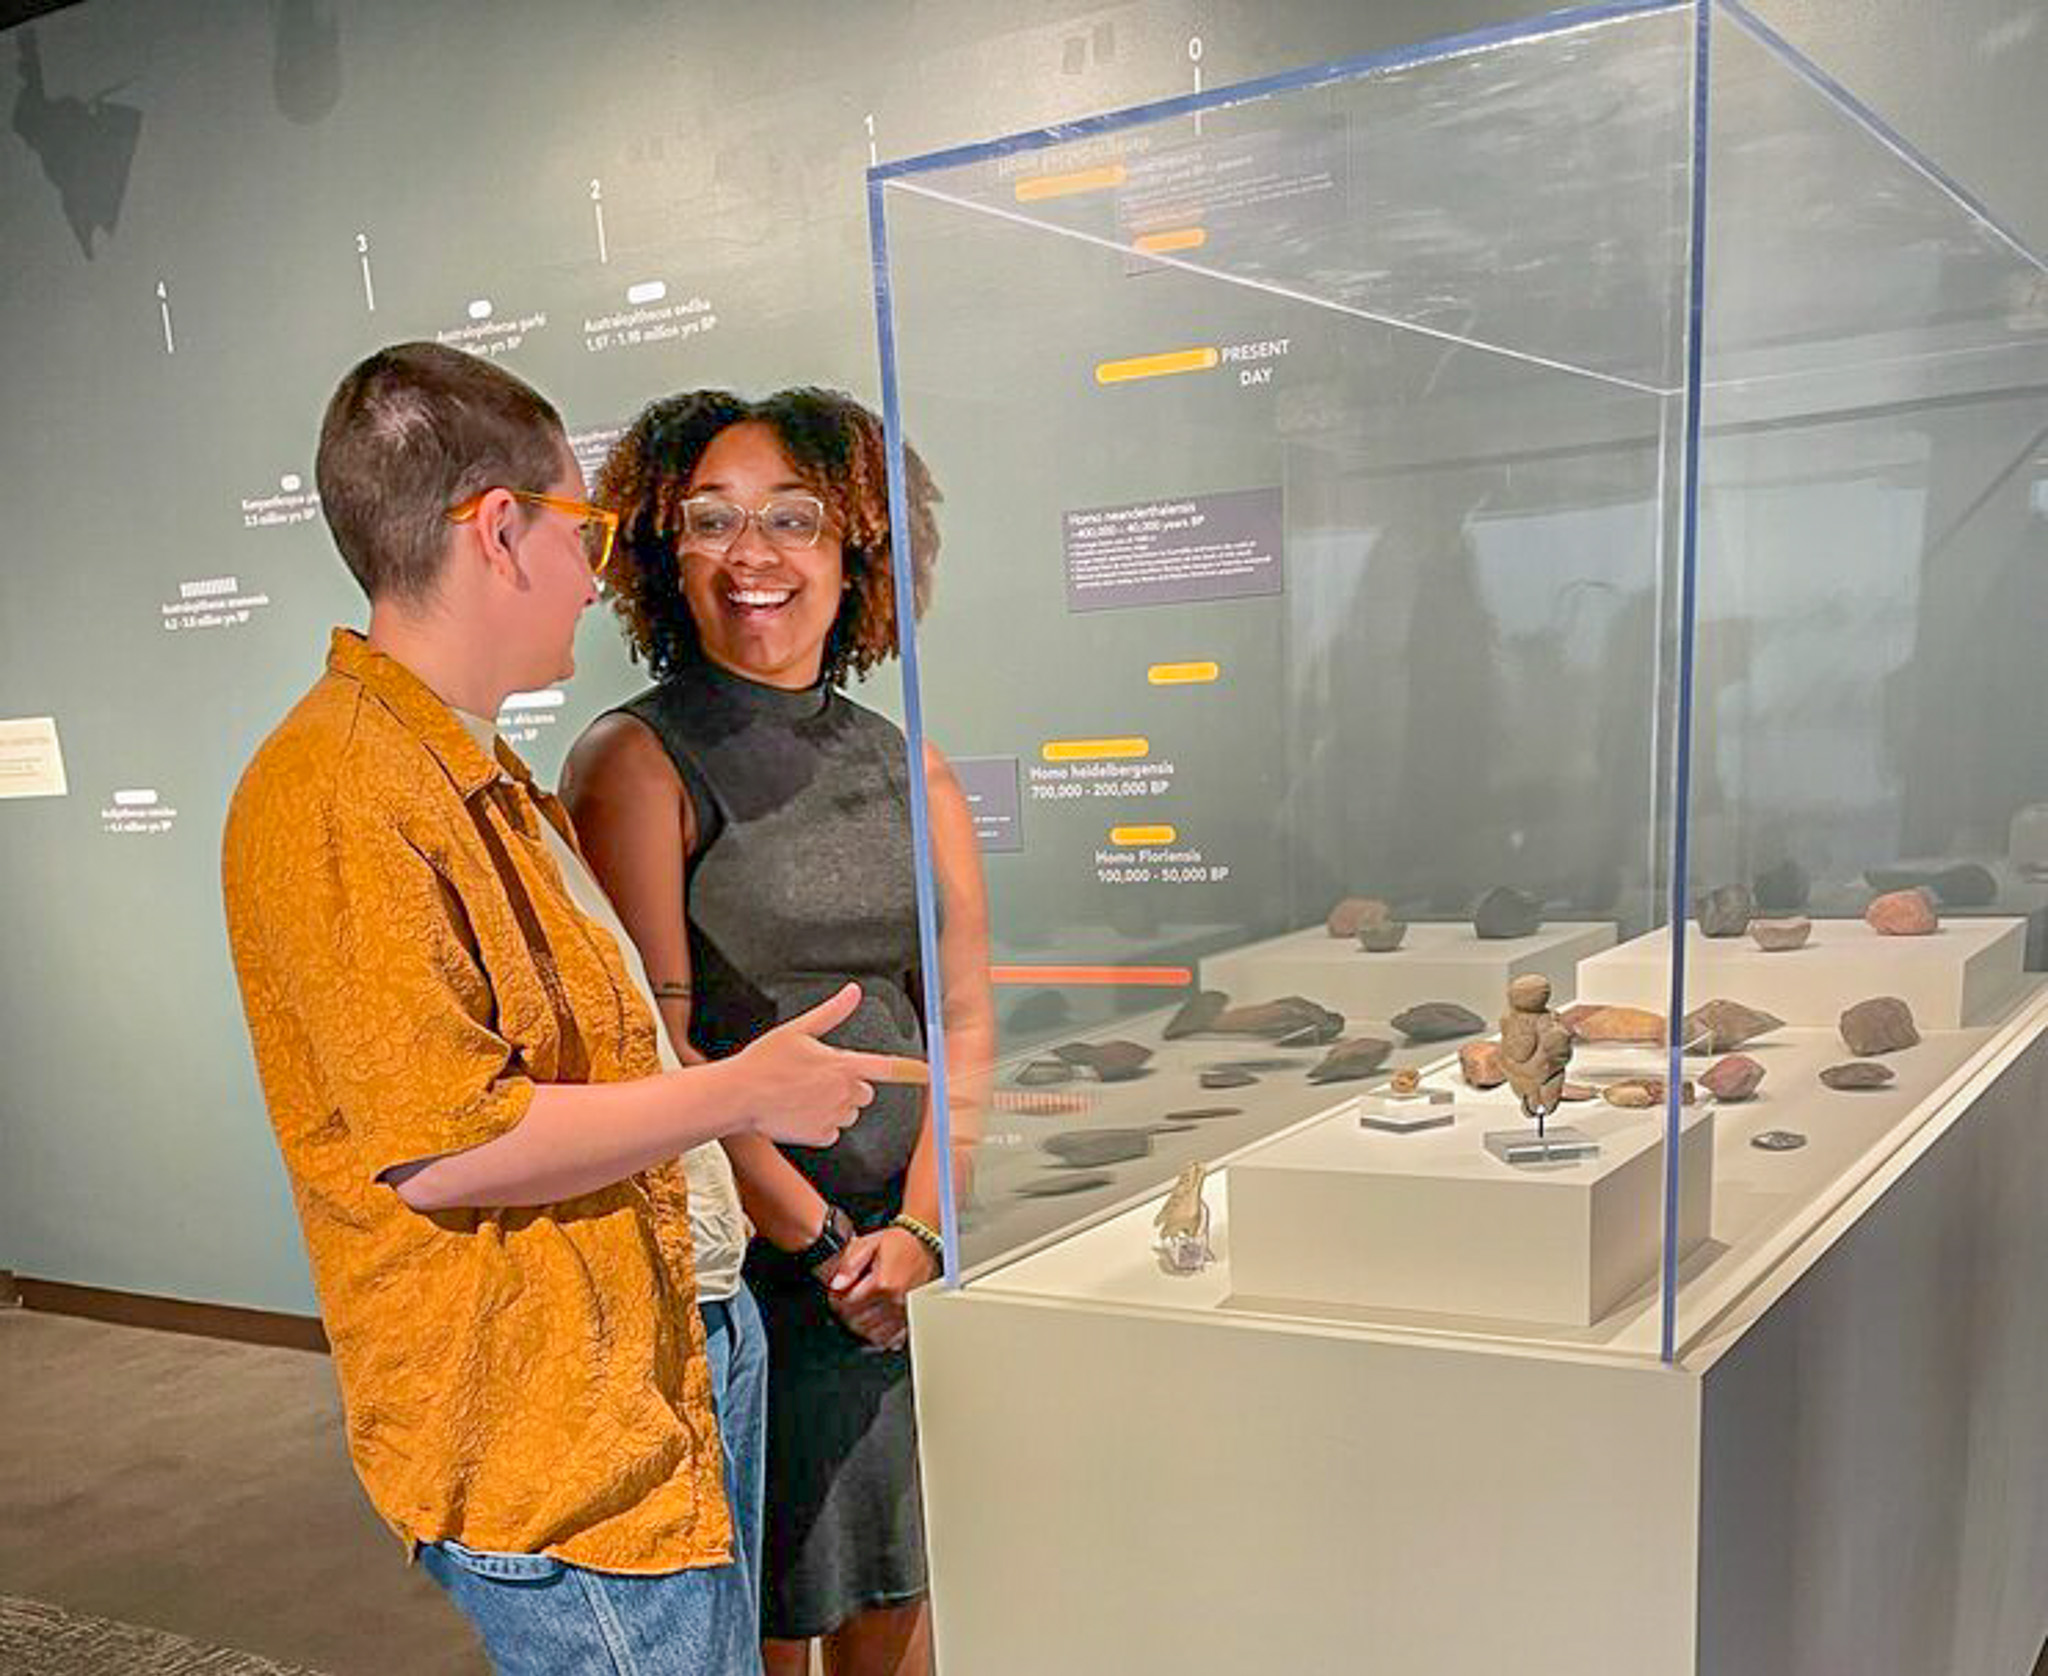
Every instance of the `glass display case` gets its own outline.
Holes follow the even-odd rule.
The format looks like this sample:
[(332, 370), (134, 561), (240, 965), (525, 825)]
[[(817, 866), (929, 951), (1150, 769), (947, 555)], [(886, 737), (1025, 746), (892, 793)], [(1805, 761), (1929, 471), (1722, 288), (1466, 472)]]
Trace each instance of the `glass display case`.
[[(944, 491), (945, 552), (907, 659), (909, 733), (945, 753), (973, 811), (989, 900), (999, 1044), (993, 1067), (947, 1060), (950, 1283), (987, 1280), (1139, 1307), (1273, 1313), (1670, 1361), (1925, 1120), (1937, 1096), (2028, 1019), (2048, 897), (2048, 688), (2036, 669), (2048, 627), (2048, 278), (1996, 216), (1739, 7), (1608, 5), (877, 168), (870, 183), (893, 466), (914, 445)], [(928, 973), (944, 930), (925, 877)]]

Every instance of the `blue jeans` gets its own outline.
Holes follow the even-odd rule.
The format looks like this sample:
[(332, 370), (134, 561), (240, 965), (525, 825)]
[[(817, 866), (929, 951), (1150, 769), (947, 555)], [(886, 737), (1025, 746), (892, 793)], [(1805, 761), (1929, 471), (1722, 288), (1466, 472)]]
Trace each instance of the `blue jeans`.
[(758, 1597), (765, 1446), (766, 1338), (754, 1301), (744, 1286), (731, 1301), (702, 1305), (711, 1375), (724, 1452), (726, 1491), (736, 1527), (734, 1563), (649, 1577), (600, 1573), (542, 1555), (481, 1553), (449, 1541), (420, 1547), (421, 1564), (473, 1623), (499, 1676), (757, 1676), (760, 1670)]
[(768, 1342), (760, 1311), (744, 1280), (731, 1300), (702, 1305), (712, 1386), (724, 1454), (726, 1491), (735, 1526), (736, 1559), (744, 1568), (747, 1593), (758, 1631), (764, 1524)]

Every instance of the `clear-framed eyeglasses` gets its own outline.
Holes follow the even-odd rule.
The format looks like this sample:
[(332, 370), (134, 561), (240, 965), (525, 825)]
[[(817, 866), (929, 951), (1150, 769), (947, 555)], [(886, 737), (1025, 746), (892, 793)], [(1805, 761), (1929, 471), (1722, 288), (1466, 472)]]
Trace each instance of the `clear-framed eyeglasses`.
[(751, 522), (771, 547), (786, 553), (815, 548), (827, 526), (827, 508), (817, 496), (805, 493), (774, 495), (756, 508), (746, 509), (719, 495), (694, 495), (683, 502), (683, 547), (715, 556), (726, 554), (741, 538)]

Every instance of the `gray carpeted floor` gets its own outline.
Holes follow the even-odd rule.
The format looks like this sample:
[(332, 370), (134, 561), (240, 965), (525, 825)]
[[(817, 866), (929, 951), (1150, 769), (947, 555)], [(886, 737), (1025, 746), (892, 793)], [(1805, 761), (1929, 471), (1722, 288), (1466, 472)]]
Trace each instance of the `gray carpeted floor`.
[[(325, 1357), (102, 1325), (15, 1310), (0, 1312), (0, 1593), (125, 1625), (138, 1625), (333, 1676), (485, 1676), (488, 1667), (467, 1626), (370, 1511), (346, 1461), (331, 1367)], [(7, 1664), (6, 1671), (203, 1671), (212, 1676), (267, 1669), (263, 1664)]]
[(0, 1596), (0, 1676), (322, 1676), (304, 1666), (291, 1666), (134, 1625), (74, 1613), (43, 1603)]

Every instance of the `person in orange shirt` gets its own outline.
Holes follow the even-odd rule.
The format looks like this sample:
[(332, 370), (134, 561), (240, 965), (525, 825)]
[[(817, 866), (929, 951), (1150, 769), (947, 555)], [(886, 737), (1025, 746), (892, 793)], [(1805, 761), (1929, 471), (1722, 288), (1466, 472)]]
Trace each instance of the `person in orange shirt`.
[(316, 467), (324, 514), (342, 556), (370, 599), (368, 635), (336, 631), (325, 673), (258, 750), (233, 796), (223, 840), (223, 885), (229, 936), (260, 1078), (298, 1209), (345, 1405), (349, 1451), (372, 1504), (477, 1627), (496, 1669), (509, 1673), (733, 1673), (757, 1669), (755, 1606), (729, 1500), (695, 1280), (686, 1153), (731, 1134), (828, 1145), (888, 1081), (923, 1081), (918, 1061), (835, 1049), (820, 1040), (859, 1004), (854, 984), (720, 1063), (664, 1070), (653, 1019), (615, 937), (577, 903), (574, 829), (489, 725), (508, 693), (551, 685), (573, 672), (573, 632), (609, 552), (614, 519), (592, 505), (554, 407), (500, 367), (434, 344), (403, 344), (375, 353), (344, 377), (325, 414)]

